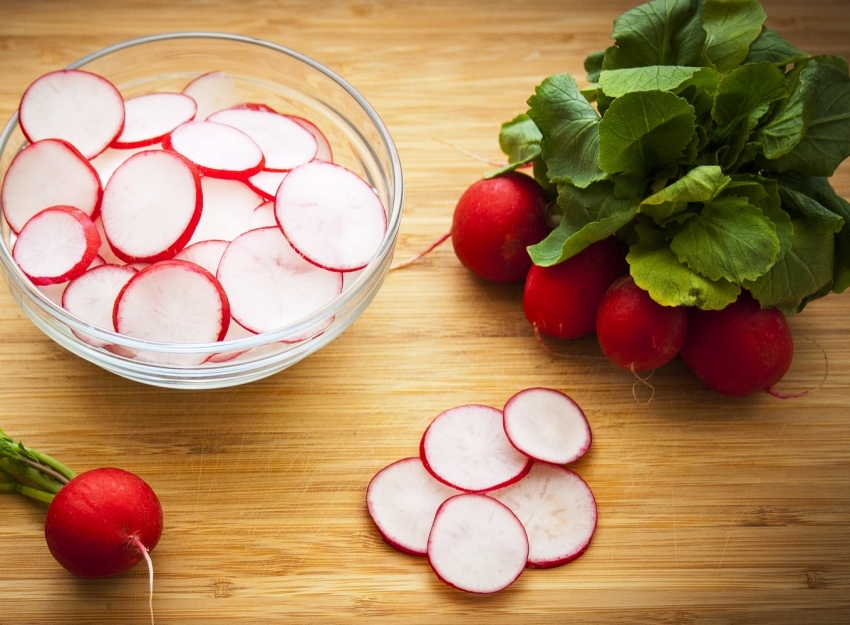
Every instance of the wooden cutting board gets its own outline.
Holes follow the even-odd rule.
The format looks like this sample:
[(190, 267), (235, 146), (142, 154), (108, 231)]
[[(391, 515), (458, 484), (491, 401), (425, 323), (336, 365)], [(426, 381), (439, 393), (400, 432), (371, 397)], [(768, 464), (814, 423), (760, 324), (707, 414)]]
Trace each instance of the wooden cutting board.
[[(156, 568), (154, 611), (159, 625), (258, 623), (405, 623), (837, 624), (850, 622), (850, 295), (831, 295), (791, 320), (797, 356), (779, 390), (807, 396), (783, 400), (763, 394), (734, 401), (705, 390), (677, 360), (643, 384), (605, 362), (592, 338), (540, 346), (523, 316), (518, 286), (494, 286), (475, 279), (461, 267), (447, 244), (414, 266), (390, 274), (374, 303), (347, 332), (319, 353), (273, 377), (242, 387), (208, 392), (163, 390), (123, 380), (69, 354), (42, 335), (20, 312), (5, 288), (0, 295), (0, 428), (80, 470), (115, 464), (140, 474), (157, 489), (165, 510), (166, 532), (153, 554)], [(397, 253), (400, 259), (416, 253), (446, 231), (459, 193), (502, 158), (496, 141), (500, 124), (525, 109), (525, 101), (542, 78), (565, 70), (582, 79), (584, 55), (607, 45), (613, 19), (633, 4), (628, 0), (507, 2), (501, 1), (191, 1), (1, 0), (0, 16), (0, 118), (9, 118), (29, 81), (106, 45), (157, 32), (188, 30), (226, 31), (262, 38), (302, 51), (346, 77), (378, 110), (398, 144), (405, 172), (406, 204)], [(510, 589), (490, 597), (453, 591), (435, 578), (425, 560), (395, 552), (381, 541), (364, 508), (365, 486), (377, 469), (416, 452), (420, 435), (433, 417), (450, 406), (474, 402), (500, 407), (513, 392), (536, 384), (568, 392), (585, 408), (595, 436), (591, 450), (575, 467), (597, 496), (600, 517), (596, 537), (584, 557), (558, 569), (527, 571)], [(44, 507), (13, 496), (0, 498), (0, 625), (149, 623), (146, 572), (140, 567), (110, 580), (88, 581), (70, 577), (51, 558), (42, 539)], [(764, 0), (770, 24), (805, 51), (850, 56), (850, 23), (845, 0)], [(832, 180), (840, 194), (850, 198), (850, 168), (845, 164)]]

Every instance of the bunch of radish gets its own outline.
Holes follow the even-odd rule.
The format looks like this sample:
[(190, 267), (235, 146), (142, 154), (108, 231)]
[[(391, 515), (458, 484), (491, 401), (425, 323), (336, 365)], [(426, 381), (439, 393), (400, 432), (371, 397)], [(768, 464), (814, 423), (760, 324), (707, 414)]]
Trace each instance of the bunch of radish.
[(454, 588), (473, 593), (494, 593), (512, 584), (526, 568), (550, 568), (572, 561), (586, 551), (597, 525), (596, 501), (587, 483), (566, 465), (579, 459), (591, 445), (591, 430), (582, 410), (572, 399), (557, 390), (537, 387), (519, 391), (500, 409), (474, 403), (445, 410), (432, 421), (421, 438), (418, 455), (399, 460), (380, 470), (370, 481), (366, 496), (368, 512), (385, 542), (404, 553), (426, 556), (437, 577)]
[(159, 542), (163, 527), (163, 512), (159, 499), (150, 486), (137, 475), (118, 468), (100, 468), (77, 474), (65, 465), (48, 455), (29, 448), (0, 431), (0, 492), (16, 492), (48, 504), (44, 530), (46, 542), (50, 552), (59, 564), (74, 575), (87, 578), (97, 578), (115, 575), (131, 568), (144, 559), (148, 565), (151, 595), (153, 591), (153, 566), (149, 553)]
[(711, 389), (728, 396), (745, 396), (763, 390), (776, 394), (773, 388), (790, 368), (793, 353), (793, 340), (784, 314), (779, 309), (763, 309), (745, 290), (734, 303), (721, 310), (704, 310), (694, 307), (659, 305), (630, 277), (626, 245), (614, 236), (599, 240), (558, 264), (546, 267), (533, 264), (526, 248), (543, 240), (553, 228), (547, 221), (547, 194), (532, 177), (516, 171), (476, 181), (461, 195), (455, 209), (450, 234), (456, 256), (467, 269), (484, 280), (499, 282), (524, 282), (522, 305), (526, 317), (539, 334), (558, 339), (572, 339), (595, 333), (604, 356), (616, 366), (637, 373), (659, 368), (680, 354), (688, 368)]
[[(374, 189), (357, 174), (334, 162), (329, 140), (315, 124), (299, 116), (277, 112), (264, 103), (244, 102), (228, 75), (215, 71), (197, 77), (179, 92), (156, 92), (125, 98), (106, 78), (81, 70), (59, 70), (38, 78), (24, 93), (19, 108), (19, 125), (28, 143), (10, 163), (0, 193), (4, 218), (12, 231), (13, 257), (24, 274), (49, 297), (94, 327), (160, 343), (207, 343), (274, 330), (308, 316), (341, 294), (346, 280), (371, 262), (388, 228), (385, 208)], [(324, 330), (320, 323), (303, 336), (304, 340)], [(93, 337), (80, 337), (102, 347)]]

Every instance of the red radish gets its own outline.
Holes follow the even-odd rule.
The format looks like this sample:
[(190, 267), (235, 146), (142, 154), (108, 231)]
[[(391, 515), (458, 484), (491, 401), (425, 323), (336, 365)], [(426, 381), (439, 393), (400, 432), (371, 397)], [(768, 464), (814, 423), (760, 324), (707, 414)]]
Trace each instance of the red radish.
[(122, 131), (125, 119), (124, 100), (117, 88), (103, 77), (86, 71), (65, 69), (48, 73), (35, 80), (24, 93), (19, 108), (19, 119), (22, 132), (31, 143), (47, 138), (62, 139), (73, 145), (86, 158), (92, 158), (104, 150)]
[(182, 123), (192, 120), (197, 112), (197, 104), (190, 96), (178, 93), (162, 92), (145, 94), (125, 100), (125, 123), (121, 134), (112, 142), (111, 147), (124, 149), (148, 146), (161, 142), (165, 136)]
[(592, 439), (591, 429), (583, 411), (570, 397), (553, 389), (536, 387), (523, 390), (517, 393), (508, 400), (503, 409), (503, 421), (506, 434), (511, 443), (521, 452), (535, 459), (550, 463), (565, 464), (572, 462), (583, 456), (590, 446)]
[(454, 488), (469, 492), (484, 492), (505, 486), (518, 480), (530, 470), (532, 460), (513, 447), (505, 434), (502, 411), (488, 406), (471, 404), (449, 409), (437, 416), (427, 428), (420, 442), (420, 456), (426, 469), (438, 480)]
[(215, 276), (222, 256), (230, 241), (209, 239), (189, 245), (178, 253), (174, 258), (176, 260), (182, 260), (194, 263), (202, 267)]
[(230, 78), (222, 71), (213, 71), (198, 76), (185, 86), (182, 93), (193, 98), (197, 104), (196, 120), (205, 120), (212, 113), (239, 105), (244, 102), (236, 86)]
[(450, 586), (470, 593), (494, 593), (512, 584), (524, 570), (529, 552), (528, 538), (522, 523), (510, 509), (498, 501), (485, 495), (475, 494), (460, 494), (447, 499), (437, 510), (428, 540), (427, 551), (430, 565), (439, 578)]
[(419, 456), (397, 461), (378, 472), (371, 480), (367, 488), (366, 499), (369, 514), (385, 541), (397, 550), (415, 555), (425, 555), (430, 531), (438, 508), (445, 500), (461, 492), (435, 480), (424, 467)]
[(539, 331), (558, 339), (576, 338), (595, 331), (597, 310), (606, 291), (617, 278), (628, 272), (625, 247), (615, 238), (610, 237), (594, 243), (570, 258), (554, 266), (546, 267), (535, 265), (529, 270), (524, 287), (523, 307), (526, 318)]
[(249, 231), (233, 240), (224, 252), (219, 265), (217, 276), (228, 295), (234, 320), (252, 332), (259, 333), (277, 329), (309, 315), (330, 302), (342, 291), (342, 274), (327, 271), (309, 263), (294, 251), (277, 226)]
[(682, 358), (690, 370), (711, 389), (724, 395), (742, 397), (764, 390), (769, 390), (780, 381), (790, 367), (793, 357), (793, 339), (785, 316), (777, 309), (762, 309), (747, 291), (743, 291), (738, 299), (721, 310), (689, 309), (687, 337), (681, 350)]
[(501, 282), (516, 282), (524, 279), (532, 263), (526, 248), (539, 242), (546, 237), (550, 230), (546, 217), (546, 207), (548, 200), (543, 190), (535, 180), (524, 174), (514, 172), (475, 182), (462, 194), (454, 211), (451, 232), (452, 241), (455, 253), (462, 264), (473, 273), (486, 280)]
[(285, 115), (312, 134), (317, 143), (317, 151), (313, 159), (328, 162), (333, 162), (333, 154), (331, 146), (328, 140), (322, 131), (312, 122), (302, 117), (291, 115)]
[[(137, 272), (131, 267), (108, 264), (104, 264), (90, 268), (83, 274), (69, 282), (62, 296), (62, 306), (69, 312), (101, 329), (115, 331), (112, 315), (114, 304), (119, 293), (124, 286)], [(99, 347), (105, 346), (106, 342), (86, 334), (74, 332), (83, 341)]]
[(90, 578), (111, 576), (129, 569), (142, 560), (145, 555), (140, 549), (151, 551), (158, 543), (163, 529), (163, 514), (161, 504), (151, 487), (138, 476), (118, 468), (100, 468), (79, 474), (60, 489), (49, 507), (45, 524), (45, 536), (50, 552), (62, 566), (75, 575)]
[(282, 181), (288, 172), (268, 171), (264, 170), (248, 178), (246, 182), (251, 188), (266, 199), (273, 200)]
[(490, 493), (492, 497), (503, 503), (515, 513), (526, 529), (529, 543), (528, 566), (534, 568), (549, 568), (570, 562), (585, 552), (595, 531), (597, 520), (597, 508), (595, 499), (586, 482), (573, 471), (560, 466), (543, 463), (535, 463), (530, 472), (520, 481), (503, 489)]
[(633, 371), (641, 371), (655, 369), (667, 363), (677, 355), (685, 340), (687, 329), (687, 311), (685, 307), (674, 307), (664, 306), (654, 301), (646, 291), (637, 286), (629, 274), (616, 280), (609, 288), (603, 297), (597, 310), (596, 333), (601, 349), (609, 361), (621, 368)]
[(293, 248), (306, 259), (317, 266), (334, 271), (351, 271), (363, 268), (372, 260), (382, 242), (387, 226), (386, 212), (378, 195), (363, 179), (349, 170), (335, 164), (314, 161), (292, 170), (281, 183), (274, 203), (277, 221)]
[(241, 181), (216, 178), (205, 176), (201, 178), (203, 201), (201, 217), (189, 242), (190, 244), (211, 239), (231, 240), (250, 229), (254, 218), (254, 210), (264, 199), (255, 193), (248, 185)]
[(55, 206), (39, 212), (28, 221), (16, 239), (13, 251), (13, 257), (21, 269), (35, 285), (48, 285), (66, 282), (82, 274), (89, 266), (97, 255), (101, 242), (97, 229), (89, 216), (74, 207), (66, 206)]
[(263, 203), (254, 208), (251, 220), (251, 229), (255, 229), (265, 227), (277, 227), (277, 223), (274, 211), (274, 202), (270, 200)]
[(133, 337), (157, 342), (182, 344), (216, 342), (225, 336), (230, 320), (229, 302), (225, 293), (214, 276), (199, 266), (189, 262), (176, 260), (168, 260), (155, 263), (138, 272), (124, 286), (117, 297), (113, 314), (113, 323), (117, 332)]
[(275, 171), (288, 171), (311, 160), (315, 157), (318, 147), (316, 140), (311, 133), (289, 118), (274, 112), (245, 108), (233, 108), (212, 114), (208, 117), (208, 121), (227, 125), (246, 133), (260, 148), (265, 157), (263, 169)]
[(93, 218), (97, 216), (102, 197), (102, 188), (100, 180), (95, 170), (76, 148), (64, 141), (56, 139), (45, 139), (29, 145), (17, 154), (7, 170), (0, 195), (4, 217), (14, 232), (20, 232), (27, 220), (40, 211), (51, 206), (62, 205), (73, 206)]
[(180, 154), (196, 165), (200, 172), (206, 175), (223, 178), (245, 179), (259, 172), (263, 167), (265, 160), (262, 150), (247, 134), (231, 126), (209, 121), (191, 121), (180, 125), (163, 139), (163, 148)]
[(182, 156), (164, 150), (153, 150), (138, 153), (128, 159), (115, 171), (105, 188), (101, 212), (101, 218), (106, 236), (115, 255), (126, 262), (153, 262), (170, 258), (186, 245), (195, 230), (201, 215), (202, 199), (200, 177), (193, 165)]

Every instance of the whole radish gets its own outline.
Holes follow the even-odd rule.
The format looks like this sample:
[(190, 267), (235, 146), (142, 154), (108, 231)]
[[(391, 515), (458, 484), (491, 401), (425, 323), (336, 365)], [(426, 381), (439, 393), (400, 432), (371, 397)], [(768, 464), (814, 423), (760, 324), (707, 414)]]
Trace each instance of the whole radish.
[(451, 234), (455, 254), (464, 266), (478, 276), (486, 280), (506, 283), (523, 281), (532, 263), (526, 248), (541, 241), (551, 230), (546, 217), (547, 197), (538, 183), (527, 175), (515, 172), (476, 181), (461, 195), (454, 211)]
[(710, 388), (722, 394), (740, 397), (764, 390), (771, 390), (789, 369), (793, 358), (793, 340), (788, 324), (782, 312), (777, 309), (763, 309), (745, 290), (736, 301), (721, 310), (706, 311), (694, 308), (689, 313), (687, 337), (681, 350), (682, 358), (691, 371)]
[(540, 332), (558, 339), (576, 338), (594, 332), (596, 325), (597, 309), (607, 289), (619, 277), (628, 272), (625, 247), (617, 238), (609, 237), (592, 244), (577, 254), (556, 265), (546, 267), (535, 265), (531, 267), (526, 278), (523, 299), (523, 307), (527, 320)]
[(603, 353), (613, 364), (626, 370), (639, 371), (655, 369), (672, 360), (680, 350), (685, 340), (687, 328), (687, 308), (663, 306), (652, 299), (646, 291), (637, 286), (629, 274), (618, 279), (608, 288), (598, 308), (596, 320), (596, 334)]

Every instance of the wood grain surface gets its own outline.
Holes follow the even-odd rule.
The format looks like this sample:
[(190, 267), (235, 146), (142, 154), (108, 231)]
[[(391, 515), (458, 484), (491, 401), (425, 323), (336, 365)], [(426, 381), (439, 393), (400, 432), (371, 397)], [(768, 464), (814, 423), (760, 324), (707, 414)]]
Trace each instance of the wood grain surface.
[[(842, 624), (850, 617), (850, 294), (828, 296), (791, 320), (797, 356), (779, 390), (808, 395), (784, 401), (764, 394), (734, 401), (707, 391), (677, 360), (651, 377), (654, 393), (605, 361), (592, 337), (540, 347), (520, 308), (521, 287), (484, 284), (464, 270), (446, 244), (417, 264), (390, 274), (374, 303), (348, 331), (323, 350), (282, 373), (245, 386), (215, 391), (171, 391), (130, 383), (70, 354), (49, 340), (22, 315), (5, 288), (0, 293), (0, 428), (79, 470), (111, 465), (138, 472), (159, 492), (165, 511), (166, 532), (153, 554), (156, 570), (154, 610), (159, 625), (300, 623), (709, 624)], [(613, 19), (634, 4), (631, 0), (492, 1), (164, 0), (0, 0), (0, 118), (8, 119), (31, 80), (104, 46), (146, 34), (188, 30), (224, 31), (258, 37), (299, 50), (342, 74), (375, 106), (396, 140), (405, 171), (406, 201), (397, 256), (406, 259), (446, 231), (459, 193), (502, 158), (497, 145), (498, 125), (525, 109), (525, 101), (542, 78), (563, 70), (583, 79), (582, 58), (607, 45)], [(594, 432), (593, 447), (574, 468), (589, 482), (598, 500), (600, 525), (585, 556), (561, 568), (526, 572), (511, 588), (492, 596), (473, 596), (449, 589), (433, 575), (426, 560), (397, 553), (382, 542), (364, 509), (365, 486), (377, 469), (416, 452), (423, 428), (446, 407), (475, 402), (500, 407), (516, 390), (537, 385), (559, 388), (584, 406)], [(149, 623), (146, 572), (141, 567), (106, 581), (79, 580), (66, 573), (50, 558), (42, 534), (45, 507), (14, 496), (0, 497), (0, 625)], [(763, 0), (772, 26), (805, 51), (850, 56), (850, 22), (846, 0)], [(832, 180), (840, 194), (850, 198), (850, 169), (846, 162)]]

